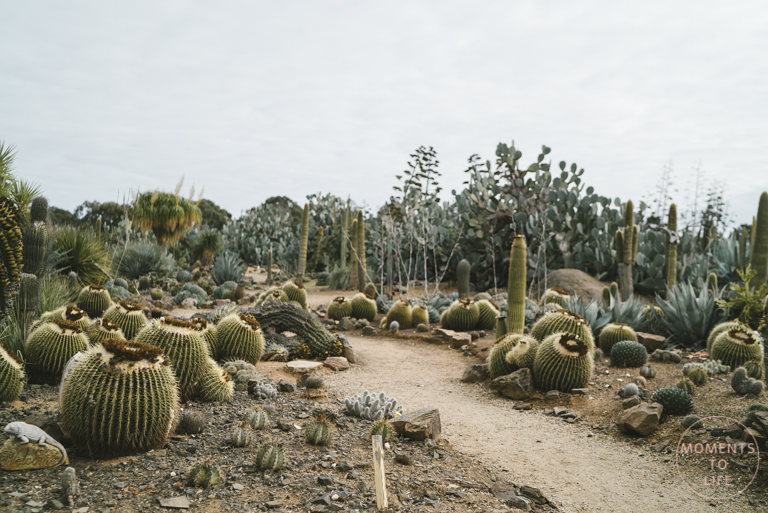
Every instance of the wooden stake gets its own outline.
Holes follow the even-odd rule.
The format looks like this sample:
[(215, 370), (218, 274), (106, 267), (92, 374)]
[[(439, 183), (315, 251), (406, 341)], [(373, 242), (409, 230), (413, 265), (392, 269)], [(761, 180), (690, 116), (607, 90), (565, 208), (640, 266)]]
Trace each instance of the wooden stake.
[(379, 511), (384, 510), (388, 508), (388, 504), (386, 488), (386, 482), (384, 464), (384, 454), (382, 441), (382, 437), (379, 435), (373, 435), (372, 438), (373, 462), (375, 477), (375, 483), (377, 507)]

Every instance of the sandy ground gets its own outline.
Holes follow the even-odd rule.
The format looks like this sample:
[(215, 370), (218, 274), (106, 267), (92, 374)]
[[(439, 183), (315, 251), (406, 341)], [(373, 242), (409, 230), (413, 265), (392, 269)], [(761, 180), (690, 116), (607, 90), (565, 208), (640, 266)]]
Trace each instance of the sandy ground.
[(592, 434), (587, 427), (566, 423), (540, 413), (513, 410), (511, 401), (493, 395), (481, 386), (459, 382), (461, 371), (469, 361), (459, 353), (439, 345), (393, 339), (349, 336), (350, 342), (363, 359), (363, 363), (349, 371), (327, 377), (330, 388), (345, 395), (356, 395), (365, 390), (376, 392), (383, 391), (399, 400), (409, 410), (434, 406), (440, 410), (444, 434), (457, 449), (498, 467), (515, 482), (540, 487), (547, 497), (568, 512), (697, 512), (701, 511), (732, 512), (756, 512), (762, 507), (758, 502), (751, 506), (746, 497), (723, 501), (708, 501), (692, 493), (682, 482), (675, 469), (674, 455), (657, 454), (599, 434)]

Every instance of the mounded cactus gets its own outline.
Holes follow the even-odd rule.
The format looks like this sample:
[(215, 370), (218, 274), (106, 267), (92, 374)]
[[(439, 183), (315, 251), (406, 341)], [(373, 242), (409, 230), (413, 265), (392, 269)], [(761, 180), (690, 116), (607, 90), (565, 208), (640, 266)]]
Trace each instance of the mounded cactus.
[(564, 300), (570, 299), (570, 294), (562, 288), (552, 287), (545, 290), (542, 299), (542, 303), (545, 304), (553, 303), (563, 307)]
[(16, 400), (19, 396), (24, 386), (25, 380), (23, 361), (4, 344), (0, 344), (0, 402), (8, 402)]
[(169, 360), (158, 347), (136, 342), (113, 339), (106, 339), (99, 345), (91, 347), (69, 373), (62, 384), (62, 401), (61, 416), (64, 429), (69, 432), (77, 443), (83, 446), (92, 457), (109, 457), (146, 451), (164, 446), (179, 417), (179, 400), (176, 381)]
[(650, 379), (654, 378), (656, 375), (656, 370), (650, 365), (645, 365), (643, 366), (642, 366), (639, 372), (640, 376)]
[(255, 430), (259, 430), (266, 429), (269, 424), (269, 418), (267, 413), (263, 410), (259, 408), (260, 409), (251, 409), (246, 412), (242, 420), (247, 423), (251, 428)]
[(108, 319), (118, 325), (126, 336), (126, 339), (133, 339), (148, 322), (141, 305), (124, 301), (120, 301), (114, 304), (104, 312), (103, 317)]
[(392, 322), (398, 322), (400, 329), (407, 329), (412, 327), (412, 310), (409, 302), (405, 300), (400, 300), (395, 302), (386, 314), (385, 323), (385, 327), (389, 327)]
[(306, 291), (304, 286), (301, 282), (295, 281), (289, 281), (284, 284), (282, 288), (288, 297), (289, 301), (295, 301), (299, 303), (303, 309), (307, 309), (307, 300)]
[(247, 423), (243, 422), (230, 429), (227, 441), (230, 446), (235, 447), (247, 447), (253, 442), (253, 431)]
[(524, 236), (520, 235), (515, 235), (513, 239), (510, 254), (510, 260), (508, 280), (507, 320), (507, 327), (506, 331), (509, 333), (523, 333), (525, 325), (525, 296), (527, 272), (527, 248)]
[(676, 387), (684, 391), (689, 395), (693, 395), (695, 391), (695, 384), (688, 378), (682, 378), (676, 385)]
[(350, 301), (352, 308), (351, 317), (358, 319), (365, 319), (369, 321), (374, 321), (376, 314), (376, 303), (374, 299), (364, 293), (359, 293), (354, 295)]
[(523, 335), (518, 340), (517, 344), (507, 353), (506, 358), (507, 363), (521, 369), (525, 368), (534, 369), (535, 360), (539, 345), (539, 342), (535, 339), (529, 336)]
[(621, 323), (610, 323), (604, 326), (599, 336), (599, 345), (604, 354), (611, 355), (611, 348), (618, 342), (628, 340), (637, 342), (638, 338), (636, 333), (629, 325)]
[(242, 313), (234, 313), (220, 320), (217, 326), (219, 359), (241, 359), (255, 365), (260, 360), (264, 350), (264, 339), (260, 324), (253, 315)]
[[(446, 308), (440, 315), (440, 324), (443, 329), (453, 329), (449, 322), (450, 320), (448, 314), (448, 312), (450, 308)], [(386, 321), (386, 319), (385, 317), (382, 321), (382, 326), (383, 328)]]
[(203, 338), (199, 325), (192, 322), (168, 318), (160, 318), (153, 321), (142, 329), (136, 336), (136, 342), (157, 346), (170, 358), (178, 383), (181, 399), (186, 400), (190, 399), (196, 395), (200, 388), (200, 383), (208, 369), (208, 351), (207, 344)]
[(197, 326), (201, 333), (207, 345), (208, 353), (211, 358), (215, 360), (218, 359), (218, 334), (216, 325), (212, 322), (203, 319), (195, 318), (190, 321)]
[(509, 333), (498, 339), (492, 347), (488, 362), (489, 366), (489, 372), (492, 378), (495, 378), (509, 374), (517, 370), (518, 368), (514, 361), (508, 361), (506, 356), (524, 335), (516, 333)]
[(593, 370), (593, 359), (592, 352), (586, 341), (571, 333), (561, 333), (551, 335), (542, 341), (537, 351), (533, 371), (535, 384), (538, 389), (543, 391), (558, 390), (562, 392), (568, 392), (575, 388), (586, 388), (591, 378)]
[(31, 332), (35, 330), (43, 324), (50, 321), (55, 318), (75, 322), (83, 331), (87, 331), (93, 322), (86, 312), (73, 305), (67, 305), (42, 314), (39, 319), (32, 324), (29, 330)]
[(332, 300), (327, 309), (327, 318), (335, 320), (340, 320), (345, 317), (350, 317), (352, 313), (352, 304), (346, 297), (337, 297)]
[(713, 342), (710, 357), (713, 360), (719, 360), (725, 365), (735, 368), (742, 366), (747, 362), (751, 360), (763, 360), (763, 349), (756, 333), (748, 328), (742, 327), (735, 327), (723, 332)]
[(469, 298), (459, 298), (448, 308), (447, 318), (452, 330), (461, 331), (470, 331), (476, 328), (480, 317), (480, 311), (478, 305), (474, 301)]
[(198, 488), (207, 488), (218, 485), (224, 481), (224, 473), (218, 466), (211, 462), (203, 462), (201, 463), (196, 463), (192, 468), (189, 473), (187, 481), (187, 486)]
[(529, 335), (541, 342), (554, 333), (565, 332), (573, 334), (586, 343), (590, 351), (594, 351), (595, 345), (592, 331), (588, 323), (584, 318), (577, 314), (568, 310), (560, 309), (547, 313), (534, 324)]
[(188, 434), (201, 434), (205, 428), (207, 423), (207, 419), (204, 413), (194, 410), (184, 410), (181, 414), (180, 420), (176, 429), (177, 433)]
[(711, 356), (712, 346), (715, 340), (720, 334), (729, 330), (733, 328), (740, 328), (749, 329), (745, 324), (738, 320), (733, 320), (731, 321), (727, 321), (720, 323), (713, 327), (709, 334), (707, 338), (707, 351)]
[(199, 397), (202, 401), (209, 402), (227, 402), (231, 401), (234, 395), (234, 384), (230, 375), (217, 364), (214, 360), (209, 358), (207, 364), (205, 372), (200, 382), (199, 391)]
[(263, 443), (258, 449), (255, 460), (255, 466), (261, 470), (269, 470), (273, 472), (277, 472), (283, 468), (285, 461), (285, 455), (282, 446)]
[(138, 290), (141, 291), (149, 290), (152, 286), (152, 281), (150, 277), (148, 276), (142, 276), (139, 278), (138, 285)]
[[(506, 314), (500, 314), (496, 319), (496, 332), (495, 334), (497, 340), (507, 334), (507, 321)], [(441, 320), (442, 322), (442, 317)]]
[[(421, 304), (416, 304), (412, 309), (412, 326), (417, 326), (421, 324), (429, 325), (429, 313), (427, 307)], [(494, 321), (495, 323), (495, 316)]]
[(734, 372), (731, 381), (732, 388), (740, 395), (752, 395), (757, 396), (761, 394), (764, 388), (763, 382), (748, 376), (747, 371), (744, 367), (739, 367)]
[(311, 375), (307, 377), (305, 383), (305, 387), (309, 389), (318, 389), (323, 387), (324, 383), (323, 378), (318, 375)]
[(152, 300), (157, 301), (164, 299), (163, 298), (163, 290), (159, 288), (154, 288), (150, 290), (150, 296)]
[(625, 340), (617, 343), (613, 345), (610, 355), (611, 361), (611, 366), (616, 367), (641, 367), (646, 364), (648, 356), (646, 348), (641, 343), (629, 340)]
[(122, 331), (118, 325), (108, 319), (104, 318), (102, 319), (97, 319), (91, 326), (87, 333), (91, 344), (99, 344), (105, 339), (126, 339)]
[(25, 346), (25, 354), (28, 370), (34, 375), (38, 374), (45, 380), (58, 379), (68, 360), (78, 352), (83, 352), (88, 348), (89, 342), (88, 338), (81, 327), (76, 322), (54, 317), (30, 333)]
[(708, 380), (708, 375), (706, 371), (701, 367), (696, 367), (689, 372), (687, 377), (692, 381), (695, 386), (701, 386), (705, 384)]
[(330, 444), (335, 431), (331, 421), (323, 415), (319, 415), (305, 426), (306, 439), (309, 444), (325, 446)]
[(651, 397), (651, 401), (661, 404), (663, 407), (662, 413), (670, 415), (688, 415), (693, 409), (693, 401), (691, 395), (682, 389), (675, 387), (665, 387), (656, 391)]
[(371, 432), (371, 436), (378, 435), (382, 437), (382, 442), (387, 442), (391, 440), (394, 434), (394, 429), (392, 425), (385, 419), (380, 419), (375, 421), (372, 427)]
[(761, 379), (763, 375), (764, 368), (763, 362), (756, 360), (752, 360), (745, 363), (744, 366), (748, 376), (755, 379)]
[(493, 298), (491, 294), (487, 292), (481, 292), (476, 294), (471, 298), (476, 302), (478, 302), (482, 300), (492, 301)]
[(499, 314), (499, 310), (495, 306), (490, 300), (481, 299), (475, 301), (479, 311), (479, 318), (474, 329), (492, 331), (496, 326), (496, 319)]
[(290, 300), (285, 292), (282, 288), (278, 287), (274, 287), (262, 293), (258, 298), (255, 304), (256, 306), (260, 305), (266, 301), (276, 301), (289, 302)]
[(470, 280), (471, 264), (465, 259), (461, 259), (458, 264), (456, 271), (458, 292), (460, 298), (464, 298), (469, 297), (470, 289)]

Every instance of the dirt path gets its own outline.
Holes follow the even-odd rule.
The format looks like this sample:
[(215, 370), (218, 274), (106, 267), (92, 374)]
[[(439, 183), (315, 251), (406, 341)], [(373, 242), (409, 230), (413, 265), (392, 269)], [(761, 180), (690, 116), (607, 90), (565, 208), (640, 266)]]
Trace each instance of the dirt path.
[(409, 410), (433, 406), (440, 409), (444, 434), (457, 449), (503, 469), (499, 475), (516, 483), (539, 487), (549, 499), (568, 512), (688, 512), (709, 511), (748, 512), (757, 511), (744, 497), (731, 501), (706, 501), (689, 491), (676, 473), (673, 455), (661, 455), (600, 435), (591, 436), (588, 427), (568, 424), (537, 412), (516, 411), (509, 400), (494, 396), (478, 385), (460, 383), (459, 378), (468, 361), (460, 353), (441, 346), (391, 339), (350, 336), (349, 341), (363, 359), (362, 365), (328, 378), (329, 385), (344, 395), (358, 395), (362, 390), (383, 391), (396, 398)]

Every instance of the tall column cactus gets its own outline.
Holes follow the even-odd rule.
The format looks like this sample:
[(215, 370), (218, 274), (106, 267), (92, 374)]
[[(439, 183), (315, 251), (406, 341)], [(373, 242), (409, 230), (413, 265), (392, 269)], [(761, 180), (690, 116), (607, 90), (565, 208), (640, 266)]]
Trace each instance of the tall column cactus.
[(461, 298), (469, 297), (470, 291), (470, 280), (471, 264), (465, 259), (463, 259), (458, 263), (456, 272), (457, 274), (457, 286), (460, 299)]
[(677, 215), (676, 204), (672, 203), (669, 208), (669, 215), (667, 227), (668, 231), (667, 237), (666, 254), (666, 265), (667, 263), (666, 275), (667, 287), (672, 290), (676, 282), (677, 251), (678, 247), (677, 222)]
[(298, 271), (299, 278), (304, 276), (306, 270), (309, 224), (309, 204), (305, 203), (303, 214), (302, 228), (301, 232), (299, 256)]
[(47, 257), (48, 241), (48, 233), (46, 224), (48, 208), (48, 202), (44, 197), (40, 196), (35, 198), (32, 202), (30, 208), (30, 223), (24, 232), (23, 237), (23, 250), (24, 272), (28, 274), (33, 274), (41, 278), (45, 268), (45, 262)]
[(347, 253), (347, 244), (349, 217), (349, 208), (347, 207), (341, 211), (341, 231), (340, 254), (340, 267), (342, 268), (346, 267)]
[(741, 235), (739, 239), (739, 254), (736, 260), (736, 264), (740, 269), (744, 269), (746, 266), (746, 258), (747, 230), (747, 226), (742, 226), (742, 230)]
[(268, 252), (267, 274), (267, 284), (271, 284), (272, 282), (272, 277), (273, 257), (273, 253), (271, 247)]
[(322, 255), (322, 251), (323, 247), (322, 246), (324, 234), (324, 227), (320, 225), (318, 232), (318, 238), (316, 255), (315, 260), (315, 268), (316, 270), (323, 261)]
[(20, 227), (20, 214), (18, 209), (10, 199), (2, 197), (0, 201), (0, 325), (5, 318), (7, 310), (12, 304), (13, 300), (18, 292), (18, 286), (23, 261), (22, 254), (22, 235)]
[(634, 223), (634, 208), (633, 203), (630, 199), (626, 204), (624, 217), (625, 225), (623, 229), (618, 229), (615, 234), (615, 243), (616, 255), (618, 264), (620, 297), (625, 302), (633, 292), (632, 266), (635, 262), (637, 247), (637, 240), (639, 233), (638, 227)]
[(357, 238), (356, 242), (358, 285), (358, 290), (363, 293), (367, 281), (366, 274), (365, 243), (365, 226), (363, 212), (364, 211), (360, 210), (357, 217)]
[(357, 258), (357, 238), (358, 232), (356, 215), (351, 215), (351, 223), (349, 227), (350, 237), (350, 264), (349, 268), (350, 272), (350, 285), (353, 290), (358, 290), (358, 285)]
[(514, 235), (510, 253), (510, 261), (508, 282), (507, 317), (507, 333), (523, 333), (525, 322), (525, 294), (527, 271), (527, 247), (524, 236), (520, 235)]
[(768, 192), (764, 191), (760, 197), (756, 221), (753, 230), (754, 235), (753, 242), (750, 253), (750, 267), (757, 273), (751, 280), (750, 285), (757, 288), (768, 281)]

